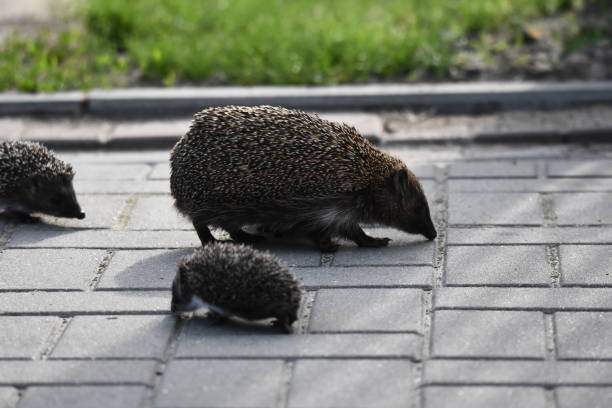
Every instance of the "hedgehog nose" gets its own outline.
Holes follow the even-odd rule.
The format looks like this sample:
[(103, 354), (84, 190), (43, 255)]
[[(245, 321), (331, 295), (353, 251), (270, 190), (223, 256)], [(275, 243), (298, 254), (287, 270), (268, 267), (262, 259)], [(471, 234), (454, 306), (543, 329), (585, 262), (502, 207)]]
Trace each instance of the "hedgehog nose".
[(78, 216), (77, 215), (77, 219), (84, 219), (86, 215), (84, 212), (80, 212)]

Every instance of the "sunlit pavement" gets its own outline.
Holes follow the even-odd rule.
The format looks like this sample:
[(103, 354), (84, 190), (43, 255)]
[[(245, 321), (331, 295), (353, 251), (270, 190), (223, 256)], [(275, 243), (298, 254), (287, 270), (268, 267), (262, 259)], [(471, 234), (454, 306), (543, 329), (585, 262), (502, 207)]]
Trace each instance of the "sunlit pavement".
[(608, 407), (612, 392), (612, 145), (551, 144), (404, 148), (390, 151), (405, 161), (423, 181), (439, 233), (435, 242), (389, 229), (371, 228), (372, 235), (392, 237), (390, 248), (362, 249), (345, 242), (336, 254), (322, 253), (307, 245), (262, 244), (290, 264), (307, 290), (294, 334), (285, 336), (272, 327), (238, 324), (211, 326), (204, 319), (180, 320), (169, 314), (170, 287), (179, 257), (200, 244), (190, 224), (175, 212), (169, 192), (168, 151), (59, 152), (76, 167), (75, 187), (87, 218), (81, 221), (46, 218), (41, 225), (0, 224), (0, 406), (39, 407), (422, 407)]

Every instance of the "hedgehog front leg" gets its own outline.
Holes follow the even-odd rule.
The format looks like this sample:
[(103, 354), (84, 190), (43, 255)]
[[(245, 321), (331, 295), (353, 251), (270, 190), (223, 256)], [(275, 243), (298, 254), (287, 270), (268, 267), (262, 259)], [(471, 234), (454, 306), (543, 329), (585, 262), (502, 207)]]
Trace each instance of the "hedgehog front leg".
[(256, 243), (265, 240), (265, 237), (259, 235), (251, 234), (245, 231), (240, 228), (232, 230), (228, 231), (232, 240), (243, 243)]
[(349, 227), (345, 228), (341, 231), (343, 236), (348, 239), (354, 241), (358, 246), (363, 247), (369, 247), (376, 248), (383, 247), (387, 246), (391, 239), (387, 238), (378, 238), (372, 237), (366, 234), (358, 224), (354, 224)]
[(215, 242), (215, 239), (208, 228), (207, 221), (201, 218), (193, 218), (193, 223), (194, 227), (203, 246), (208, 243)]

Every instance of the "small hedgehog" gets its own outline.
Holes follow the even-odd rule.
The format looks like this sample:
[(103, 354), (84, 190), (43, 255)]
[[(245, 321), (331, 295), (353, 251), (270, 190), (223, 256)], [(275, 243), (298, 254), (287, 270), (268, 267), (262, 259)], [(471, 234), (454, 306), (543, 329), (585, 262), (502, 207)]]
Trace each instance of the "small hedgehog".
[(240, 244), (226, 243), (212, 243), (196, 250), (193, 254), (183, 257), (179, 264), (178, 271), (172, 286), (172, 296), (171, 311), (175, 313), (188, 312), (203, 307), (209, 308), (208, 317), (217, 324), (230, 316), (236, 316), (249, 320), (256, 320), (275, 317), (279, 326), (287, 333), (291, 332), (291, 326), (297, 318), (297, 312), (300, 304), (301, 292), (294, 276), (276, 257), (266, 252), (261, 252)]
[(174, 147), (171, 156), (171, 190), (177, 209), (191, 219), (203, 244), (215, 240), (207, 227), (217, 226), (227, 230), (234, 241), (255, 242), (264, 238), (242, 230), (244, 226), (252, 225), (276, 235), (295, 234), (310, 236), (322, 251), (335, 251), (338, 247), (332, 239), (338, 236), (351, 240), (363, 247), (385, 247), (390, 239), (367, 236), (359, 223), (387, 225), (409, 233), (421, 234), (432, 241), (437, 235), (431, 219), (428, 203), (421, 185), (412, 172), (398, 159), (376, 149), (352, 127), (323, 120), (316, 115), (272, 106), (245, 107), (229, 106), (204, 110), (196, 114), (189, 130)]
[(11, 217), (23, 222), (35, 222), (36, 218), (29, 216), (30, 213), (37, 212), (62, 217), (84, 219), (85, 215), (82, 211), (77, 201), (72, 183), (74, 175), (72, 167), (59, 159), (51, 152), (41, 144), (29, 142), (0, 142), (0, 207), (5, 209), (4, 215)]

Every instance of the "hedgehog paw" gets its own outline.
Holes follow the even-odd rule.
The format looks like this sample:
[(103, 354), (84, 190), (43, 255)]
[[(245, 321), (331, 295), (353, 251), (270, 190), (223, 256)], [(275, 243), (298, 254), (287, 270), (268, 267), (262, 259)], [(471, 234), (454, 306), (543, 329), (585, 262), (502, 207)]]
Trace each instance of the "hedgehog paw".
[(386, 238), (379, 238), (367, 237), (370, 238), (366, 240), (362, 240), (357, 244), (361, 247), (379, 248), (388, 246), (388, 245), (391, 240), (392, 239)]
[(258, 235), (248, 233), (242, 230), (238, 230), (238, 231), (231, 232), (230, 235), (231, 239), (237, 242), (252, 244), (255, 243), (265, 240), (265, 237)]
[(273, 322), (273, 326), (281, 329), (283, 333), (290, 334), (293, 332), (292, 325), (289, 320), (289, 316), (282, 316), (284, 317), (279, 317)]

